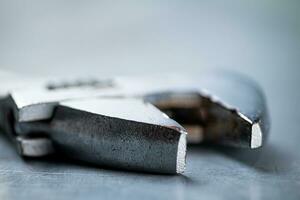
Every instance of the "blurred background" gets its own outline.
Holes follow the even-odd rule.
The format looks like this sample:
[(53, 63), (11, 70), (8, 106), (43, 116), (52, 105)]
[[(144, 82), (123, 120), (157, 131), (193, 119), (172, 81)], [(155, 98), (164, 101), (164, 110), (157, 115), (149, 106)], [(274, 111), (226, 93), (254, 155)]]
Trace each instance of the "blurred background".
[(299, 103), (300, 99), (299, 87), (300, 83), (300, 1), (295, 0), (225, 1), (220, 0), (204, 1), (164, 1), (130, 1), (30, 0), (26, 1), (8, 0), (0, 0), (0, 69), (33, 76), (68, 76), (91, 75), (102, 77), (118, 75), (160, 74), (175, 73), (201, 73), (202, 69), (215, 68), (235, 70), (247, 75), (259, 82), (266, 94), (271, 113), (272, 129), (267, 145), (255, 160), (247, 161), (248, 154), (229, 155), (218, 149), (193, 148), (189, 151), (187, 171), (183, 177), (165, 177), (118, 172), (106, 170), (92, 169), (65, 164), (58, 165), (42, 162), (25, 162), (18, 158), (13, 149), (8, 147), (6, 143), (2, 143), (0, 158), (0, 199), (29, 198), (33, 199), (41, 196), (51, 199), (55, 193), (59, 197), (76, 199), (87, 198), (150, 198), (198, 199), (202, 197), (208, 199), (220, 199), (224, 198), (237, 199), (300, 199), (300, 175), (300, 131), (299, 127), (300, 115)]

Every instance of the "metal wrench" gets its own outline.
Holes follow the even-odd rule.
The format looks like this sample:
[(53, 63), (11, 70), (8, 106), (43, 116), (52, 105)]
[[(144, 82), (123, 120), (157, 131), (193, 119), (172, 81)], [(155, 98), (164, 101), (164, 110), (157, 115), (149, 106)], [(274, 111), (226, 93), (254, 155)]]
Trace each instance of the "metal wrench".
[[(36, 80), (35, 84), (19, 85), (5, 91), (0, 104), (3, 115), (1, 122), (5, 130), (15, 142), (21, 154), (27, 156), (41, 156), (49, 154), (54, 150), (80, 160), (113, 167), (161, 173), (183, 173), (185, 164), (186, 144), (185, 134), (188, 129), (191, 141), (195, 142), (208, 141), (237, 146), (255, 148), (262, 146), (267, 134), (269, 125), (267, 110), (262, 92), (256, 84), (247, 78), (237, 74), (215, 73), (205, 73), (202, 77), (180, 76), (154, 77), (120, 77), (111, 79), (82, 81), (50, 84), (42, 80)], [(184, 126), (179, 125), (176, 121)]]

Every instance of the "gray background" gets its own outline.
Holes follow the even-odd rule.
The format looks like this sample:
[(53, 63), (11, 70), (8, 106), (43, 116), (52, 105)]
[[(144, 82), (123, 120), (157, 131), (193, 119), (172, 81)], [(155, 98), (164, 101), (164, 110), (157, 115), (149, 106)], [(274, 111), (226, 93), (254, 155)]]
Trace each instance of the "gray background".
[(186, 174), (179, 176), (165, 176), (110, 170), (66, 162), (62, 159), (37, 161), (33, 160), (23, 160), (17, 156), (13, 148), (0, 136), (0, 199), (161, 199), (249, 199), (253, 200), (268, 199), (300, 199), (300, 135), (299, 131), (300, 115), (299, 105), (300, 97), (299, 89), (300, 39), (300, 1), (269, 0), (255, 1), (86, 1), (30, 1), (0, 0), (0, 68), (28, 75), (64, 76), (83, 75), (108, 76), (130, 74), (189, 72), (200, 74), (203, 68), (224, 68), (239, 71), (256, 79), (264, 89), (267, 97), (272, 119), (272, 128), (268, 143), (262, 150), (249, 152), (223, 148), (203, 147), (189, 147)]

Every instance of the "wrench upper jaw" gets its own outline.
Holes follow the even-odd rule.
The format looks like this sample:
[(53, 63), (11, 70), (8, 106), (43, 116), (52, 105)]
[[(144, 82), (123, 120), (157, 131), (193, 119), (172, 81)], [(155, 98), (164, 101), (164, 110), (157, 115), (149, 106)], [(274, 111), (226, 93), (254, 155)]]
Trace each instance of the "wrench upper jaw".
[[(251, 117), (251, 115), (242, 113), (238, 108), (230, 107), (219, 102), (213, 102), (219, 109), (219, 121), (222, 120), (224, 124), (227, 123), (232, 125), (224, 127), (228, 127), (227, 131), (226, 133), (226, 129), (223, 129), (226, 134), (224, 138), (222, 139), (221, 143), (226, 144), (237, 147), (243, 147), (247, 148), (254, 149), (262, 147), (262, 146), (265, 141), (268, 130), (266, 120), (267, 120), (265, 116), (257, 112), (255, 117)], [(264, 114), (268, 111), (263, 111)]]
[[(146, 100), (152, 103), (175, 120), (182, 124), (188, 131), (188, 141), (191, 143), (197, 143), (206, 141), (239, 147), (256, 148), (261, 147), (264, 139), (264, 132), (268, 132), (265, 128), (265, 117), (263, 114), (267, 113), (264, 106), (260, 106), (254, 105), (257, 110), (261, 110), (261, 112), (253, 112), (244, 114), (239, 111), (239, 107), (227, 105), (222, 98), (219, 98), (214, 95), (203, 92), (166, 92), (164, 93), (158, 93), (149, 95), (145, 97)], [(260, 100), (259, 95), (257, 98)]]
[(206, 125), (206, 136), (208, 140), (215, 141), (222, 144), (229, 145), (235, 147), (242, 147), (249, 148), (253, 149), (261, 147), (265, 141), (268, 131), (268, 119), (267, 114), (266, 107), (262, 106), (252, 105), (259, 111), (250, 113), (244, 113), (238, 109), (240, 108), (235, 106), (231, 106), (221, 101), (218, 97), (217, 100), (211, 96), (206, 94), (202, 94), (202, 98), (204, 103), (203, 109), (205, 114), (203, 118)]
[(220, 72), (208, 73), (206, 77), (201, 80), (201, 84), (205, 90), (201, 89), (199, 90), (201, 94), (222, 107), (226, 110), (231, 110), (235, 115), (239, 123), (243, 126), (238, 126), (243, 138), (247, 148), (260, 148), (265, 142), (269, 133), (270, 121), (265, 96), (260, 86), (250, 78), (241, 74), (226, 71)]

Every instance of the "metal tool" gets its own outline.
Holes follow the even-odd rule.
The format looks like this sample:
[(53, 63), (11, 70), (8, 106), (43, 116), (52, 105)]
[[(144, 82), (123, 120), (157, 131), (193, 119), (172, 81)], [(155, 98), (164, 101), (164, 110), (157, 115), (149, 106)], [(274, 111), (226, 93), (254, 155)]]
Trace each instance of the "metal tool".
[(188, 140), (192, 142), (213, 142), (242, 147), (256, 148), (262, 146), (267, 134), (269, 125), (266, 105), (262, 92), (256, 84), (244, 76), (225, 72), (219, 73), (205, 73), (200, 77), (170, 75), (163, 77), (121, 77), (110, 79), (95, 79), (65, 82), (50, 82), (43, 80), (26, 81), (19, 78), (10, 78), (10, 83), (5, 84), (0, 102), (1, 115), (1, 125), (17, 146), (21, 155), (34, 157), (48, 155), (54, 151), (84, 161), (111, 167), (127, 169), (163, 173), (183, 173), (185, 166), (186, 142), (186, 129), (189, 133)]

